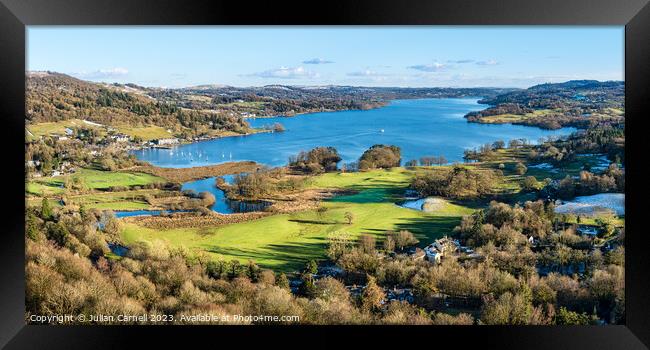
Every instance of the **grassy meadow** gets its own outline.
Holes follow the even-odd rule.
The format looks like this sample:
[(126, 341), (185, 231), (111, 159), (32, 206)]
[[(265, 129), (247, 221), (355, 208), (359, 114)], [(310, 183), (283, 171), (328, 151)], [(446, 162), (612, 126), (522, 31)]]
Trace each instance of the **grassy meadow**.
[[(381, 241), (387, 230), (410, 230), (420, 241), (422, 247), (439, 237), (450, 233), (464, 215), (470, 214), (476, 209), (486, 205), (488, 201), (460, 202), (443, 200), (433, 212), (424, 212), (400, 207), (394, 203), (400, 202), (413, 177), (419, 172), (435, 171), (449, 166), (436, 167), (419, 167), (346, 173), (327, 173), (307, 178), (305, 184), (306, 189), (327, 189), (348, 190), (347, 194), (336, 196), (320, 203), (321, 210), (309, 210), (285, 214), (277, 214), (259, 219), (233, 224), (195, 228), (178, 228), (162, 230), (151, 229), (123, 220), (121, 237), (124, 244), (129, 245), (138, 242), (161, 243), (170, 247), (184, 248), (193, 253), (205, 253), (214, 259), (237, 260), (244, 263), (251, 259), (262, 267), (288, 272), (301, 268), (308, 259), (325, 259), (327, 239), (332, 233), (347, 232), (353, 239), (362, 234), (373, 234)], [(48, 198), (53, 205), (60, 205), (59, 200), (64, 194), (69, 203), (97, 209), (126, 210), (153, 209), (144, 197), (159, 195), (162, 190), (132, 188), (148, 184), (166, 181), (163, 177), (137, 172), (114, 172), (91, 169), (81, 169), (72, 175), (35, 179), (27, 184), (28, 205), (40, 205), (43, 196)], [(520, 190), (525, 176), (533, 176), (541, 183), (546, 177), (555, 178), (578, 174), (585, 162), (596, 165), (597, 159), (586, 157), (567, 165), (566, 169), (550, 170), (530, 167), (525, 175), (516, 174), (515, 163), (525, 160), (525, 151), (506, 149), (496, 151), (496, 158), (488, 162), (461, 165), (479, 170), (502, 169), (504, 177), (496, 185), (496, 192), (516, 200), (526, 200), (529, 194)], [(84, 184), (86, 190), (66, 195), (66, 178), (75, 179)], [(349, 225), (345, 218), (347, 211), (355, 217)], [(106, 191), (115, 186), (129, 188), (126, 190)]]
[[(67, 201), (72, 204), (85, 206), (91, 208), (117, 210), (132, 210), (147, 209), (151, 206), (144, 199), (145, 195), (154, 195), (161, 191), (153, 189), (130, 189), (134, 186), (141, 186), (154, 183), (165, 182), (164, 178), (144, 173), (119, 172), (105, 171), (94, 169), (80, 169), (73, 174), (51, 177), (37, 178), (30, 181), (26, 184), (26, 199), (27, 205), (40, 205), (42, 197), (46, 197), (52, 205), (56, 206), (60, 205), (60, 199), (65, 196)], [(66, 181), (71, 183), (76, 181), (82, 185), (83, 189), (69, 193), (65, 187)], [(115, 187), (123, 187), (127, 190), (119, 191), (106, 191)]]
[[(363, 234), (372, 234), (381, 239), (387, 230), (410, 230), (421, 241), (419, 245), (424, 245), (449, 232), (458, 224), (462, 216), (471, 213), (473, 209), (457, 204), (446, 203), (441, 211), (429, 213), (399, 207), (394, 202), (407, 186), (413, 173), (400, 167), (389, 171), (381, 170), (356, 173), (330, 173), (314, 177), (308, 185), (313, 188), (336, 188), (360, 191), (354, 194), (335, 197), (320, 204), (327, 209), (321, 212), (312, 210), (296, 213), (275, 215), (252, 221), (217, 227), (187, 228), (164, 230), (152, 230), (130, 223), (125, 223), (121, 238), (127, 245), (140, 241), (151, 242), (159, 241), (174, 247), (183, 247), (195, 252), (203, 251), (215, 258), (238, 259), (242, 262), (253, 260), (261, 266), (279, 271), (293, 271), (300, 268), (310, 259), (325, 259), (327, 236), (336, 232), (348, 232), (352, 238)], [(354, 218), (351, 224), (346, 223), (345, 212), (353, 213)]]

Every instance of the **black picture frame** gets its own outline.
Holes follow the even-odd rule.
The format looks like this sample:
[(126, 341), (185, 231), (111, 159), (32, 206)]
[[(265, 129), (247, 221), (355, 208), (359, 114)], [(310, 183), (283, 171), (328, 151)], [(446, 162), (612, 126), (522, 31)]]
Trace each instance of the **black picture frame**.
[[(647, 236), (643, 229), (643, 198), (646, 193), (642, 179), (644, 147), (644, 119), (650, 106), (650, 9), (647, 0), (499, 0), (390, 1), (384, 0), (330, 1), (317, 3), (268, 1), (260, 4), (230, 1), (108, 0), (0, 0), (0, 112), (3, 122), (3, 173), (5, 180), (4, 233), (0, 242), (0, 345), (10, 348), (97, 348), (135, 345), (136, 339), (145, 340), (148, 347), (165, 344), (174, 339), (184, 339), (186, 345), (202, 338), (212, 347), (226, 346), (225, 337), (248, 345), (252, 343), (305, 346), (345, 343), (339, 335), (345, 335), (367, 344), (374, 341), (383, 342), (391, 338), (409, 347), (466, 346), (489, 348), (498, 347), (531, 349), (542, 348), (611, 348), (640, 349), (650, 345), (650, 275), (646, 258)], [(24, 179), (24, 146), (25, 68), (25, 27), (32, 25), (207, 25), (625, 25), (626, 180), (627, 184), (626, 208), (626, 323), (620, 326), (522, 327), (264, 327), (145, 326), (135, 327), (96, 326), (45, 326), (25, 325), (24, 227), (24, 188), (10, 185)]]

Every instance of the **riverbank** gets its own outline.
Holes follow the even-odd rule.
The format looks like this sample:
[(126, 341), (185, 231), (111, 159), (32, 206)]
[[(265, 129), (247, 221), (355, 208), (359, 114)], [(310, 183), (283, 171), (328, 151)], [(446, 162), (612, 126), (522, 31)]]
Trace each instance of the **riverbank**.
[(240, 161), (238, 162), (230, 162), (213, 165), (184, 168), (165, 168), (156, 166), (149, 164), (134, 167), (128, 170), (135, 172), (145, 173), (164, 178), (171, 182), (180, 183), (216, 176), (253, 172), (261, 168), (261, 165), (251, 161)]

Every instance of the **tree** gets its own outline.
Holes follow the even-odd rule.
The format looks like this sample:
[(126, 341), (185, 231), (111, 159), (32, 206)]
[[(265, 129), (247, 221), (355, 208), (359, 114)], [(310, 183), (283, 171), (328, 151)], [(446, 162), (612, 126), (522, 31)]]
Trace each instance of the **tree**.
[(378, 311), (381, 307), (385, 298), (385, 294), (382, 289), (382, 288), (377, 285), (375, 277), (368, 275), (367, 277), (368, 281), (361, 295), (361, 300), (362, 308), (368, 311)]
[(615, 229), (615, 218), (611, 215), (602, 215), (595, 220), (596, 222), (600, 227), (603, 233), (603, 236), (606, 237), (610, 236), (614, 233)]
[(317, 274), (318, 270), (318, 265), (315, 260), (310, 260), (306, 265), (304, 271), (306, 273), (313, 274)]
[(417, 166), (418, 163), (417, 160), (410, 160), (405, 163), (406, 168), (407, 167), (413, 167)]
[(525, 191), (531, 191), (535, 190), (537, 185), (537, 181), (535, 177), (533, 176), (527, 176), (524, 180), (522, 186)]
[(391, 233), (395, 242), (395, 246), (399, 249), (401, 250), (405, 248), (406, 247), (417, 244), (419, 241), (410, 231), (404, 230), (402, 230), (397, 233)]
[(328, 257), (334, 261), (338, 260), (341, 256), (350, 250), (352, 244), (349, 233), (345, 232), (334, 232), (328, 236)]
[(579, 313), (572, 311), (568, 310), (564, 307), (560, 307), (560, 308), (555, 317), (555, 321), (557, 325), (590, 325), (590, 317), (585, 313)]
[(533, 305), (526, 297), (519, 294), (511, 294), (509, 291), (500, 296), (497, 300), (489, 301), (485, 302), (481, 315), (481, 321), (483, 324), (494, 325), (523, 325), (530, 324), (530, 319), (533, 313)]
[(388, 252), (393, 252), (395, 249), (395, 241), (392, 235), (387, 235), (383, 243), (384, 250)]
[(249, 279), (253, 282), (257, 282), (259, 280), (260, 272), (260, 268), (251, 260), (249, 260), (247, 269), (246, 274)]
[(328, 301), (331, 301), (339, 303), (346, 303), (350, 301), (350, 294), (349, 292), (343, 283), (332, 277), (328, 276), (320, 279), (316, 282), (317, 294), (316, 292), (318, 298)]
[(523, 141), (518, 139), (514, 139), (509, 141), (509, 148), (514, 149), (521, 147), (524, 143), (522, 142)]
[(53, 213), (48, 199), (44, 197), (42, 200), (41, 209), (41, 218), (45, 220), (48, 220), (52, 218)]
[(31, 211), (27, 214), (26, 221), (26, 225), (25, 230), (26, 236), (32, 240), (36, 241), (37, 240), (40, 233), (38, 228), (38, 224), (37, 222), (38, 218)]
[(312, 173), (316, 174), (328, 171), (335, 171), (337, 168), (337, 163), (342, 159), (334, 147), (318, 147), (306, 152), (301, 152), (296, 156), (290, 157), (289, 162), (289, 166), (296, 170), (299, 170), (308, 173)]
[(311, 298), (315, 296), (317, 291), (316, 288), (314, 279), (312, 275), (308, 273), (303, 273), (301, 276), (302, 283), (299, 287), (299, 293), (307, 297)]
[(240, 276), (241, 272), (241, 265), (239, 261), (237, 260), (233, 260), (230, 262), (229, 277), (231, 279), (233, 279)]
[(61, 222), (56, 223), (50, 222), (48, 224), (48, 239), (54, 241), (60, 245), (60, 246), (64, 246), (67, 236), (70, 234), (66, 226)]
[(287, 289), (287, 291), (290, 287), (289, 281), (285, 273), (281, 273), (278, 277), (275, 282), (276, 286), (281, 287), (279, 288)]
[(220, 279), (222, 276), (224, 272), (224, 262), (222, 261), (214, 261), (212, 260), (207, 262), (206, 267), (206, 272), (209, 277), (216, 279)]
[(453, 198), (473, 198), (482, 196), (490, 193), (498, 179), (497, 171), (479, 171), (460, 166), (455, 166), (450, 169), (439, 169), (435, 171), (429, 171), (416, 175), (411, 182), (411, 188), (418, 192), (422, 197), (435, 196), (441, 196)]
[(526, 173), (527, 172), (527, 168), (523, 163), (519, 162), (515, 164), (515, 171), (518, 175), (522, 175)]
[(351, 225), (353, 223), (354, 217), (353, 213), (349, 212), (345, 212), (344, 216), (346, 220), (348, 225)]
[(496, 140), (492, 145), (493, 149), (503, 149), (505, 146), (505, 142), (502, 140)]
[(359, 169), (362, 170), (380, 168), (390, 168), (399, 166), (401, 162), (401, 150), (399, 147), (392, 145), (387, 145), (377, 144), (372, 146), (362, 154), (359, 160)]
[(370, 235), (366, 234), (365, 234), (360, 237), (360, 247), (364, 253), (369, 254), (373, 254), (375, 253), (376, 241), (374, 237)]
[(465, 313), (461, 313), (455, 316), (449, 314), (438, 312), (433, 318), (433, 325), (473, 325), (474, 321), (473, 317), (469, 314)]

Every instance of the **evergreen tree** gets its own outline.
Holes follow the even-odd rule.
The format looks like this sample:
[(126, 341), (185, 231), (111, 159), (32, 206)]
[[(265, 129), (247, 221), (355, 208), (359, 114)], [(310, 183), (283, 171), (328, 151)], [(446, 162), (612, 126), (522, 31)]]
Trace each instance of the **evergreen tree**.
[(306, 273), (312, 274), (316, 274), (318, 271), (318, 265), (315, 260), (310, 260), (307, 264), (304, 271)]
[(303, 273), (301, 277), (303, 283), (300, 285), (299, 289), (299, 293), (307, 297), (312, 298), (316, 293), (316, 288), (314, 280), (311, 274), (307, 273)]
[(260, 273), (260, 269), (251, 259), (248, 264), (247, 274), (247, 278), (248, 276), (252, 282), (258, 282)]
[(37, 217), (31, 212), (30, 211), (27, 215), (26, 222), (26, 236), (32, 240), (37, 240), (38, 238), (39, 230), (38, 232)]
[(52, 218), (52, 210), (49, 202), (47, 198), (44, 197), (42, 201), (41, 213), (41, 217), (45, 220), (48, 220)]

